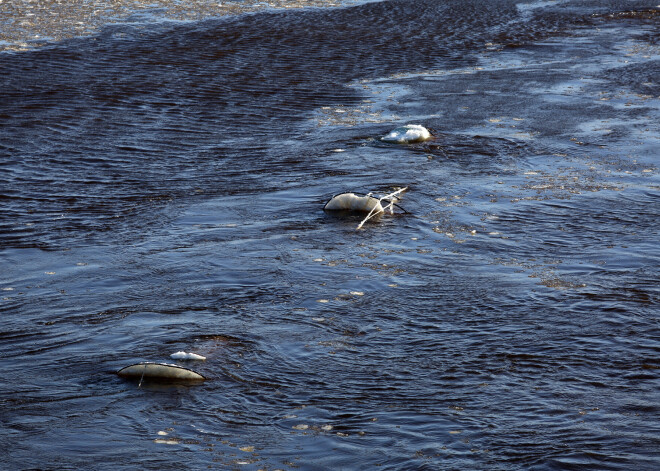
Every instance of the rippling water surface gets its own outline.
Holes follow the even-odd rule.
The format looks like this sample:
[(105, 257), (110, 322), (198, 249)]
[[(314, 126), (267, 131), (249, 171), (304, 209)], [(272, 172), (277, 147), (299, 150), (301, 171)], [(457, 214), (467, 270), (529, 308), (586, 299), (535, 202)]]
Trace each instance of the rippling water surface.
[[(85, 36), (0, 54), (0, 351), (1, 461), (10, 469), (657, 469), (660, 458), (659, 192), (660, 114), (659, 12), (651, 1), (368, 1), (301, 9), (274, 8), (191, 21), (132, 20), (106, 26)], [(115, 376), (119, 368), (140, 361), (167, 361), (179, 349), (208, 357), (190, 366), (210, 378), (201, 385), (138, 384)], [(355, 230), (361, 216), (337, 217), (321, 211), (329, 196), (344, 191), (386, 193), (405, 186), (403, 209)], [(378, 137), (405, 123), (423, 124), (434, 132), (433, 140), (408, 146), (383, 144)]]

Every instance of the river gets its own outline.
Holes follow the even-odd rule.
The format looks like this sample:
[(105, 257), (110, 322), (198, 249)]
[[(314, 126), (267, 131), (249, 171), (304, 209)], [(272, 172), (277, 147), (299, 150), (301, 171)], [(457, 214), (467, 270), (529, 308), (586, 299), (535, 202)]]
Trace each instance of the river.
[[(457, 1), (281, 2), (154, 2), (150, 10), (139, 2), (116, 2), (124, 9), (105, 12), (104, 2), (85, 2), (76, 21), (58, 22), (53, 2), (3, 2), (0, 65), (0, 385), (1, 462), (10, 470), (51, 469), (425, 470), (429, 469), (656, 470), (660, 461), (660, 176), (660, 10), (651, 1)], [(169, 355), (181, 350), (206, 356), (206, 362), (178, 362), (207, 376), (203, 384), (142, 384), (116, 376), (119, 368), (142, 361), (174, 362)], [(384, 195), (406, 186), (397, 208), (355, 230), (363, 215), (337, 215), (322, 210), (329, 197), (347, 191)], [(402, 124), (422, 124), (434, 134), (429, 141), (405, 145), (385, 143), (379, 138)]]

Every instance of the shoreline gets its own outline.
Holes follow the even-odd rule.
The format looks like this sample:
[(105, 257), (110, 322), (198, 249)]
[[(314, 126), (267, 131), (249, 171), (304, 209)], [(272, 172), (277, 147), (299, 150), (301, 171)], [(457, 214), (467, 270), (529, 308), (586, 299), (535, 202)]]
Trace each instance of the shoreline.
[(0, 0), (0, 24), (4, 25), (0, 31), (0, 52), (19, 52), (31, 50), (68, 39), (95, 35), (106, 25), (130, 22), (133, 17), (139, 16), (139, 22), (148, 23), (150, 19), (157, 21), (197, 21), (210, 18), (238, 15), (271, 9), (295, 9), (315, 7), (320, 8), (342, 7), (358, 3), (358, 0), (247, 0), (241, 1), (189, 0), (183, 3), (172, 0), (119, 0), (111, 2), (100, 0), (36, 0), (10, 3), (6, 0)]

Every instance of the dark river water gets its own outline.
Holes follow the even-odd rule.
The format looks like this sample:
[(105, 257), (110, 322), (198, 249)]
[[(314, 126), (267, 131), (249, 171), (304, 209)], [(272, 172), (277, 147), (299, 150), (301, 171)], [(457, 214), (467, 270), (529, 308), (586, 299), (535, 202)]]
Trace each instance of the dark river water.
[[(520, 1), (389, 0), (319, 8), (273, 8), (190, 21), (167, 21), (156, 15), (127, 19), (82, 36), (0, 54), (0, 468), (9, 470), (226, 469), (257, 470), (656, 470), (660, 467), (660, 15), (656, 1), (610, 0)], [(204, 362), (179, 362), (209, 377), (202, 385), (140, 383), (117, 377), (119, 368), (142, 361), (174, 362), (169, 355), (180, 350), (207, 356)], [(355, 230), (363, 216), (338, 216), (322, 211), (326, 200), (343, 191), (385, 194), (407, 185), (398, 209)], [(407, 122), (431, 129), (432, 140), (410, 145), (385, 144), (378, 137)]]

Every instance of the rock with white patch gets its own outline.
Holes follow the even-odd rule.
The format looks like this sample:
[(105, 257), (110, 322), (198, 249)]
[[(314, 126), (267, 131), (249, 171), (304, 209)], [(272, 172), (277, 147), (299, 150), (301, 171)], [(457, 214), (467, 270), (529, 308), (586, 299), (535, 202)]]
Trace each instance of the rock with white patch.
[(369, 195), (363, 196), (359, 196), (353, 193), (344, 193), (335, 196), (329, 201), (328, 201), (324, 207), (325, 210), (334, 211), (342, 211), (371, 212), (372, 210), (376, 213), (384, 211), (379, 199)]
[(420, 142), (426, 141), (431, 138), (431, 134), (429, 130), (420, 125), (413, 124), (409, 124), (397, 128), (391, 131), (386, 135), (381, 138), (382, 141), (390, 143), (405, 144)]

